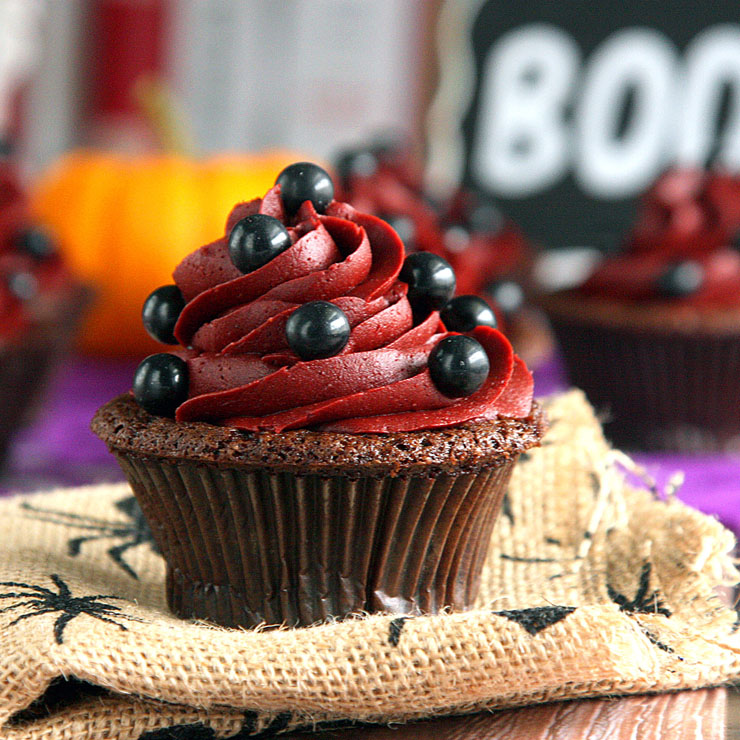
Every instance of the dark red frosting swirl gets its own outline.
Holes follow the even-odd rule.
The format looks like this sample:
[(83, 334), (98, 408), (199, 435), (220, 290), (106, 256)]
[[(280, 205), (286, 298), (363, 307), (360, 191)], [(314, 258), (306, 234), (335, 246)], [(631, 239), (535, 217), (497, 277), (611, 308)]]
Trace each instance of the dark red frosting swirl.
[[(404, 261), (404, 247), (395, 232), (381, 219), (359, 212), (345, 203), (333, 201), (320, 216), (307, 201), (293, 219), (287, 219), (277, 185), (262, 198), (236, 206), (227, 220), (226, 235), (240, 218), (260, 212), (279, 219), (289, 230), (292, 246), (252, 273), (242, 274), (230, 260), (226, 236), (191, 253), (176, 269), (173, 276), (186, 301), (175, 330), (176, 339), (187, 349), (179, 351), (189, 368), (189, 397), (176, 411), (177, 420), (200, 420), (241, 429), (280, 431), (305, 427), (344, 432), (393, 432), (455, 426), (472, 420), (528, 416), (532, 402), (532, 377), (500, 331), (481, 326), (470, 333), (487, 350), (491, 370), (483, 386), (469, 397), (452, 400), (435, 388), (426, 365), (430, 351), (448, 333), (435, 312), (415, 327), (405, 285), (397, 279)], [(345, 311), (351, 327), (349, 343), (337, 356), (302, 362), (289, 348), (285, 334), (286, 320), (299, 305), (314, 300), (330, 301)]]
[(740, 251), (733, 244), (740, 234), (740, 178), (723, 172), (692, 170), (671, 170), (658, 179), (642, 200), (638, 219), (626, 241), (624, 251), (605, 260), (579, 290), (582, 294), (646, 301), (666, 298), (660, 291), (660, 277), (673, 265), (689, 260), (701, 266), (704, 278), (699, 289), (689, 295), (669, 299), (686, 305), (721, 307), (740, 307)]

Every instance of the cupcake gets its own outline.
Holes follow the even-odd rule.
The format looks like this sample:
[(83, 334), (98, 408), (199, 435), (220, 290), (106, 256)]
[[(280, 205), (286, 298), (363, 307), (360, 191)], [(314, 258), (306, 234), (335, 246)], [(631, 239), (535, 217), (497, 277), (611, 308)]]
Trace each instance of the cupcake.
[(551, 355), (553, 347), (552, 338), (544, 317), (527, 299), (532, 287), (530, 278), (535, 253), (518, 227), (504, 215), (492, 199), (481, 192), (462, 187), (447, 200), (437, 201), (424, 192), (422, 178), (422, 169), (409, 144), (397, 143), (345, 151), (337, 158), (336, 169), (339, 175), (340, 196), (359, 210), (378, 216), (392, 225), (403, 241), (407, 252), (427, 251), (445, 258), (456, 272), (458, 293), (476, 295), (488, 301), (496, 313), (500, 328), (510, 339), (516, 349), (530, 365), (535, 365)]
[(82, 311), (89, 298), (86, 291), (73, 279), (57, 253), (50, 237), (30, 220), (25, 196), (10, 157), (0, 153), (0, 409), (0, 463), (4, 460), (12, 434), (30, 419), (52, 369), (69, 345)]
[[(264, 198), (237, 205), (228, 217), (225, 236), (187, 256), (174, 270), (175, 285), (156, 289), (144, 305), (143, 321), (154, 337), (181, 347), (146, 358), (135, 373), (132, 393), (114, 399), (99, 410), (91, 426), (116, 456), (128, 478), (167, 563), (167, 596), (171, 609), (181, 617), (206, 619), (225, 626), (306, 625), (365, 612), (434, 613), (444, 608), (465, 609), (473, 605), (492, 528), (514, 465), (520, 453), (538, 444), (546, 425), (541, 409), (532, 400), (532, 377), (482, 304), (452, 299), (455, 273), (440, 256), (420, 253), (405, 257), (402, 241), (386, 222), (333, 199), (333, 183), (325, 171), (308, 162), (287, 167)], [(456, 332), (442, 323), (439, 309)]]
[(605, 430), (615, 444), (626, 448), (698, 451), (740, 451), (740, 253), (733, 241), (740, 230), (740, 181), (723, 173), (676, 170), (663, 175), (644, 197), (637, 222), (620, 253), (607, 257), (582, 286), (547, 297), (545, 302), (573, 384), (583, 388), (592, 402), (607, 418)]

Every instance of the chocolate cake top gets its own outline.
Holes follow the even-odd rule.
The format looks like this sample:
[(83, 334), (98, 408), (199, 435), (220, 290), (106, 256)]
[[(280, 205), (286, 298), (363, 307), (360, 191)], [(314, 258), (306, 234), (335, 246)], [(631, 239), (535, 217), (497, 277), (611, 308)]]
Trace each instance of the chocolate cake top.
[(499, 466), (516, 455), (538, 444), (547, 427), (546, 417), (541, 407), (535, 403), (529, 416), (521, 419), (501, 418), (495, 421), (469, 422), (460, 426), (435, 430), (381, 434), (361, 434), (315, 431), (304, 429), (278, 433), (263, 432), (255, 433), (198, 422), (179, 422), (150, 414), (141, 408), (128, 393), (114, 399), (99, 409), (92, 422), (92, 430), (104, 440), (112, 452), (132, 453), (145, 457), (212, 464), (243, 469), (350, 477), (421, 476), (434, 477), (444, 473), (461, 474)]

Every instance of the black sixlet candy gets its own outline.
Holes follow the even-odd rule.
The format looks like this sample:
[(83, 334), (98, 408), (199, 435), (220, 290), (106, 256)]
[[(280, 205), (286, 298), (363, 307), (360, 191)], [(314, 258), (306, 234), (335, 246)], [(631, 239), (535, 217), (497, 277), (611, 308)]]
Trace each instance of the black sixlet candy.
[(403, 156), (404, 151), (408, 146), (408, 140), (405, 134), (400, 130), (389, 128), (374, 135), (368, 149), (379, 159), (383, 161)]
[(265, 214), (253, 214), (242, 219), (235, 224), (229, 235), (228, 246), (230, 257), (234, 265), (242, 272), (246, 274), (266, 264), (291, 246), (290, 234), (284, 225), (277, 219)]
[(439, 309), (447, 303), (454, 293), (456, 284), (455, 274), (450, 264), (442, 258), (429, 252), (417, 252), (407, 256), (399, 276), (400, 280), (408, 284), (408, 298), (417, 317), (424, 318), (430, 311)]
[(438, 390), (451, 399), (471, 395), (481, 388), (489, 373), (490, 365), (487, 354), (481, 344), (473, 338), (463, 335), (454, 335), (443, 339), (436, 345), (430, 354), (428, 364), (431, 378)]
[(415, 226), (413, 221), (410, 217), (398, 214), (382, 214), (379, 217), (391, 226), (397, 234), (403, 243), (407, 251), (413, 251), (415, 239)]
[(38, 293), (39, 286), (37, 278), (33, 274), (23, 271), (17, 271), (8, 275), (7, 280), (7, 285), (11, 294), (21, 301), (28, 301), (34, 298)]
[(462, 332), (470, 331), (478, 326), (487, 326), (496, 329), (497, 323), (495, 313), (486, 301), (476, 295), (463, 295), (451, 299), (440, 312), (440, 317), (449, 331)]
[(730, 240), (730, 246), (736, 250), (740, 251), (740, 230), (737, 230), (733, 236)]
[(24, 252), (37, 260), (41, 261), (50, 258), (56, 254), (55, 245), (50, 235), (44, 229), (37, 227), (24, 229), (17, 234), (17, 245), (20, 251)]
[(323, 213), (334, 197), (334, 187), (330, 176), (324, 169), (317, 165), (309, 162), (300, 162), (287, 166), (277, 177), (276, 184), (280, 185), (283, 204), (288, 215), (293, 216), (305, 201), (311, 201), (317, 213)]
[(443, 238), (445, 247), (449, 252), (456, 253), (463, 253), (470, 245), (470, 232), (465, 226), (459, 225), (451, 225), (444, 232)]
[(285, 330), (288, 343), (292, 350), (303, 360), (320, 359), (335, 355), (343, 349), (349, 340), (351, 330), (349, 322), (343, 311), (333, 304), (325, 301), (315, 301), (304, 304), (294, 311), (288, 318)]
[(504, 280), (491, 283), (485, 288), (485, 292), (504, 314), (509, 315), (515, 313), (523, 306), (525, 297), (522, 287), (516, 282), (509, 280)]
[(148, 356), (142, 361), (135, 372), (132, 386), (135, 399), (141, 407), (152, 414), (162, 416), (173, 416), (177, 407), (187, 399), (188, 391), (188, 371), (186, 362), (177, 356), (167, 353), (161, 353)]
[(504, 219), (503, 215), (497, 206), (489, 199), (481, 195), (477, 195), (474, 202), (469, 209), (466, 215), (466, 222), (472, 231), (485, 233), (490, 235), (501, 231), (504, 225)]
[(704, 281), (704, 269), (699, 263), (689, 260), (672, 264), (659, 276), (657, 285), (659, 293), (668, 297), (683, 297), (695, 293), (702, 285)]
[(176, 323), (185, 305), (185, 301), (179, 288), (175, 285), (166, 285), (158, 288), (151, 293), (144, 302), (142, 310), (142, 321), (148, 333), (156, 340), (166, 344), (178, 344), (173, 334)]
[(345, 187), (349, 185), (353, 177), (368, 177), (373, 175), (377, 169), (378, 165), (376, 156), (370, 151), (366, 149), (350, 149), (340, 152), (335, 161), (335, 168), (341, 182)]

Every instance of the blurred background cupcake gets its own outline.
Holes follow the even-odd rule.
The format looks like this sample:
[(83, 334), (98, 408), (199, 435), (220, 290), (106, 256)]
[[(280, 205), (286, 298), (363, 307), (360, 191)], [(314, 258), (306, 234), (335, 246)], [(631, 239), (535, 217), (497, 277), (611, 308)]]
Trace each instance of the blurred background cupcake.
[(489, 302), (496, 313), (500, 329), (505, 332), (529, 366), (538, 366), (553, 352), (553, 342), (544, 316), (527, 301), (532, 289), (532, 271), (537, 251), (516, 225), (504, 215), (493, 199), (482, 191), (460, 185), (446, 197), (435, 197), (424, 188), (425, 160), (417, 152), (410, 138), (399, 133), (379, 136), (363, 145), (341, 151), (334, 158), (340, 197), (360, 209), (378, 216), (390, 223), (404, 241), (407, 252), (428, 251), (445, 258), (456, 271), (459, 295), (476, 295)]
[(4, 460), (11, 437), (23, 424), (29, 421), (39, 402), (52, 370), (69, 348), (83, 311), (90, 298), (90, 293), (68, 268), (47, 231), (30, 218), (26, 197), (12, 158), (12, 146), (3, 142), (0, 154), (0, 410), (0, 466)]
[(0, 8), (0, 467), (4, 464), (10, 442), (19, 429), (30, 421), (43, 401), (43, 395), (53, 370), (65, 356), (90, 294), (60, 255), (54, 239), (30, 212), (26, 181), (22, 176), (15, 138), (16, 92), (32, 69), (38, 42), (36, 26), (42, 10), (39, 4), (4, 3)]
[(605, 259), (585, 282), (573, 289), (549, 296), (545, 301), (573, 384), (584, 389), (593, 404), (605, 414), (607, 433), (619, 447), (692, 451), (740, 451), (740, 252), (735, 244), (740, 228), (740, 180), (722, 171), (686, 170), (667, 171), (645, 194), (635, 226), (627, 236), (623, 250)]

